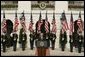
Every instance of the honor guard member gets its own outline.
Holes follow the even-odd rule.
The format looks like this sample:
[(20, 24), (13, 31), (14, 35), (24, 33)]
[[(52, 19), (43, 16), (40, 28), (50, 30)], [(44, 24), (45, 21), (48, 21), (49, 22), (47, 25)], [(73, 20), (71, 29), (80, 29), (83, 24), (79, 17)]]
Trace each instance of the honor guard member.
[(83, 39), (82, 34), (78, 29), (78, 35), (79, 33), (78, 40), (78, 45), (77, 43), (78, 47), (78, 53), (81, 53), (81, 49), (83, 40), (81, 39)]
[(51, 41), (52, 45), (52, 50), (54, 50), (55, 46), (56, 35), (54, 34), (52, 34), (52, 38), (53, 37)]
[(70, 48), (70, 52), (73, 52), (73, 34), (74, 30), (73, 32), (74, 28), (73, 25), (74, 27), (73, 15), (71, 11), (70, 23), (69, 28), (69, 33), (70, 31), (69, 36), (70, 40), (69, 38)]
[(6, 46), (7, 40), (6, 42), (6, 37), (5, 33), (3, 33), (2, 38), (2, 42), (3, 52), (6, 52)]
[(16, 51), (17, 46), (17, 42), (18, 36), (15, 31), (13, 34), (13, 51)]
[(61, 21), (61, 27), (60, 32), (61, 30), (60, 35), (60, 42), (62, 51), (64, 51), (66, 43), (67, 43), (67, 35), (66, 31), (69, 29), (68, 26), (67, 19), (66, 21), (65, 11), (63, 11), (63, 12), (60, 19)]
[(65, 50), (65, 46), (67, 42), (67, 36), (65, 31), (64, 34), (61, 34), (60, 39), (60, 45), (63, 52)]
[(34, 40), (35, 36), (33, 32), (30, 32), (30, 36), (29, 34), (30, 38), (30, 49), (33, 50), (34, 44)]
[(27, 36), (25, 32), (23, 32), (22, 35), (22, 40), (21, 38), (22, 44), (22, 50), (24, 51), (26, 47), (27, 41)]
[(6, 20), (7, 30), (7, 34), (6, 32), (7, 39), (6, 37), (7, 42), (8, 43), (6, 43), (8, 48), (11, 48), (9, 47), (13, 46), (13, 40), (11, 36), (11, 32), (13, 31), (13, 22), (9, 19)]
[(73, 40), (75, 48), (78, 48), (78, 52), (81, 53), (81, 51), (82, 39), (83, 38), (81, 34), (82, 34), (80, 30), (79, 32), (79, 28), (77, 24), (77, 19), (74, 23), (74, 30), (73, 39), (75, 40)]
[(83, 42), (83, 38), (82, 33), (84, 29), (84, 24), (81, 17), (81, 12), (79, 12), (79, 16), (77, 21), (78, 31), (77, 29), (78, 37), (78, 45), (77, 43), (78, 49), (78, 53), (81, 53), (81, 49)]
[(51, 25), (52, 23), (52, 28), (51, 32), (52, 36), (51, 38), (52, 50), (54, 50), (55, 46), (56, 32), (57, 32), (56, 29), (57, 31), (56, 26), (56, 22), (55, 17), (55, 13), (53, 11), (53, 19)]
[(49, 48), (50, 46), (50, 37), (49, 33), (45, 33), (47, 34), (44, 34), (44, 38), (47, 42)]
[(22, 40), (21, 42), (22, 36), (23, 28), (21, 28), (19, 34), (19, 39), (20, 49), (22, 45), (21, 46)]
[(78, 29), (77, 21), (78, 20), (74, 21), (74, 27), (73, 38), (73, 45), (76, 49), (77, 48), (78, 40), (78, 35), (77, 31)]
[(31, 13), (30, 21), (29, 25), (29, 29), (28, 29), (30, 32), (30, 36), (29, 34), (30, 38), (30, 49), (33, 50), (34, 42), (34, 38), (35, 38), (33, 26), (34, 22), (33, 24), (32, 12)]

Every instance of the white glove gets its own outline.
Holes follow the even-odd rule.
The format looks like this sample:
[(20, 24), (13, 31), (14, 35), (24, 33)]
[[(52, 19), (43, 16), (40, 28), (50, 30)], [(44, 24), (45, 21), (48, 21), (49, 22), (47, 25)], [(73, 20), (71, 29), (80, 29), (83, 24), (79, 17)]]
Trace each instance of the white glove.
[(10, 35), (12, 38), (13, 34), (13, 33), (11, 33)]
[(52, 39), (55, 40), (55, 38)]
[(14, 40), (16, 40), (15, 37)]
[(3, 39), (3, 42), (5, 42), (5, 39)]
[(2, 35), (5, 35), (5, 33), (2, 33)]
[(72, 42), (73, 42), (72, 38), (71, 41)]
[(64, 40), (64, 38), (61, 39)]
[(81, 42), (81, 40), (78, 41)]
[(24, 37), (23, 40), (25, 40)]
[(48, 39), (48, 37), (45, 38)]

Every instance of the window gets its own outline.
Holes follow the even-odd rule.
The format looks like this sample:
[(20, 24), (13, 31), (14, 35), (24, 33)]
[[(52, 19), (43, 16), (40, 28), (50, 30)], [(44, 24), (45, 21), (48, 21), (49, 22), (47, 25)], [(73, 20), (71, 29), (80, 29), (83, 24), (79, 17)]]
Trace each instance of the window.
[(18, 1), (1, 1), (1, 10), (16, 10), (18, 7)]
[(84, 10), (84, 1), (69, 1), (68, 4), (68, 10), (75, 10), (80, 11)]

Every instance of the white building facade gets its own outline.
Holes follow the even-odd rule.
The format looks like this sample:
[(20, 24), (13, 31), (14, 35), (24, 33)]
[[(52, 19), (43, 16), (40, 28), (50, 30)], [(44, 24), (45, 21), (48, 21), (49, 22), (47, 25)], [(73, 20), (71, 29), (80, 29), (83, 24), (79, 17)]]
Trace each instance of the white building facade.
[[(27, 33), (26, 31), (27, 35), (28, 43), (27, 42), (28, 47), (30, 47), (29, 43), (30, 45), (29, 38), (30, 40), (28, 28), (30, 20), (30, 16), (29, 12), (30, 14), (31, 12), (31, 1), (18, 1), (18, 6), (17, 13), (22, 13), (24, 9), (24, 13), (29, 13), (28, 14), (26, 14), (25, 14), (26, 22)], [(55, 1), (55, 13), (62, 13), (64, 9), (65, 13), (72, 13), (71, 12), (73, 13), (73, 17), (74, 21), (77, 20), (79, 15), (78, 15), (80, 11), (74, 11), (68, 10), (68, 1)], [(56, 35), (57, 35), (55, 47), (58, 48), (59, 48), (59, 41), (60, 27), (60, 20), (61, 14), (55, 14), (56, 23), (57, 27), (57, 31)], [(46, 14), (45, 16), (46, 10), (38, 10), (34, 10), (32, 11), (33, 15), (32, 13), (33, 16), (33, 20), (34, 24), (33, 27), (35, 30), (35, 25), (39, 18), (39, 15), (40, 11), (41, 11), (42, 15), (42, 19), (45, 19)], [(15, 17), (15, 14), (7, 14), (10, 13), (15, 13), (15, 10), (5, 10), (5, 15), (6, 19), (10, 19), (14, 24)], [(49, 13), (53, 13), (53, 10), (47, 10), (48, 15), (47, 13), (48, 18), (48, 22), (49, 21), (51, 26), (52, 26), (51, 23), (53, 18), (53, 14), (49, 14)], [(69, 31), (67, 31), (67, 38), (68, 36), (67, 40), (68, 40), (66, 47), (69, 48)], [(69, 26), (70, 20), (70, 14), (67, 15), (67, 14), (66, 15), (66, 18)], [(83, 21), (84, 21), (84, 11), (81, 11), (82, 16), (81, 14), (81, 16)], [(3, 11), (2, 9), (1, 12), (1, 23), (3, 19), (3, 13), (2, 15)], [(19, 33), (21, 26), (20, 24), (19, 26), (18, 30), (19, 29), (17, 33), (19, 34)], [(18, 14), (18, 20), (20, 18), (21, 14)], [(36, 13), (37, 13), (37, 14), (36, 15)], [(76, 13), (78, 14), (75, 14)], [(18, 46), (19, 48), (19, 45)]]

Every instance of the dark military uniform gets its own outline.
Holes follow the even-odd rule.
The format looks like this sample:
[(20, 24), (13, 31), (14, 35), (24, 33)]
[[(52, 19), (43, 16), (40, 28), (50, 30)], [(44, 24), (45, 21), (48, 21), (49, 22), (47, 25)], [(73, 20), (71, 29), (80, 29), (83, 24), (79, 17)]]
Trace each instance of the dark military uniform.
[(50, 37), (48, 32), (45, 37), (45, 33), (44, 36), (44, 40), (46, 40), (49, 48), (50, 46)]
[(13, 51), (16, 51), (17, 46), (17, 42), (18, 36), (15, 32), (13, 35)]
[(27, 36), (25, 32), (24, 33), (23, 28), (20, 29), (19, 40), (19, 44), (21, 44), (22, 48), (22, 50), (25, 50), (26, 45), (27, 41)]
[(79, 29), (79, 25), (78, 27), (77, 22), (78, 21), (77, 19), (74, 23), (74, 35), (73, 33), (74, 44), (75, 48), (78, 48), (78, 53), (81, 53), (81, 49), (83, 41), (83, 39), (82, 32), (77, 29)]
[(13, 40), (11, 36), (10, 35), (13, 30), (13, 24), (11, 20), (7, 19), (6, 22), (7, 27), (6, 25), (7, 29), (7, 34), (6, 32), (7, 39), (6, 37), (7, 42), (8, 43), (6, 43), (8, 48), (12, 46), (13, 46)]
[(55, 46), (56, 35), (51, 33), (49, 36), (50, 36), (51, 43), (52, 47), (52, 50), (54, 50)]
[(27, 41), (27, 37), (26, 33), (23, 33), (21, 43), (22, 41), (22, 50), (24, 51), (26, 47)]
[(52, 48), (54, 51), (55, 45), (56, 35), (54, 34), (53, 35), (52, 44)]
[(81, 53), (81, 49), (83, 41), (82, 39), (83, 39), (82, 35), (79, 35), (78, 38), (78, 53)]
[(7, 43), (6, 39), (6, 35), (2, 35), (2, 42), (3, 52), (6, 52), (6, 43)]
[(77, 32), (78, 28), (77, 21), (78, 20), (74, 21), (74, 27), (73, 38), (73, 47), (74, 45), (76, 49), (78, 46), (77, 47), (78, 41), (78, 33)]
[(19, 34), (19, 44), (21, 44), (22, 35), (23, 29), (24, 28), (21, 28)]
[(70, 52), (73, 52), (73, 39), (72, 35), (69, 36), (70, 40), (69, 39), (70, 46)]
[[(82, 39), (82, 46), (84, 50), (84, 36), (82, 36), (83, 39)], [(83, 51), (85, 51), (83, 50)]]
[(7, 43), (6, 44), (7, 48), (11, 47), (13, 43), (12, 44), (12, 39), (10, 35), (8, 34), (6, 34), (6, 39)]
[(22, 48), (22, 43), (21, 39), (22, 39), (23, 28), (21, 28), (19, 34), (19, 40), (20, 48)]
[(30, 34), (30, 48), (32, 51), (34, 46), (35, 34)]
[(64, 51), (66, 43), (67, 43), (67, 36), (65, 31), (64, 34), (61, 34), (60, 32), (60, 44), (62, 51)]

